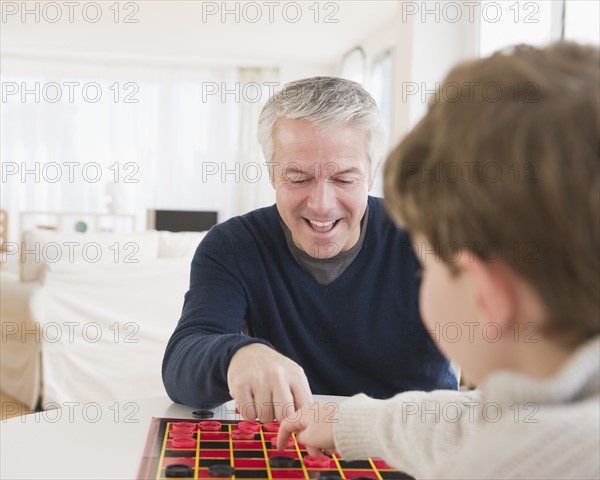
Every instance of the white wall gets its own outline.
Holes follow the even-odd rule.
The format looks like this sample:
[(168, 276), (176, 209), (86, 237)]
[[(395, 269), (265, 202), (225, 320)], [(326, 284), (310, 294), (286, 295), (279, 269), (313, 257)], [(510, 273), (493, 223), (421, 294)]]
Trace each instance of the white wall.
[(453, 23), (445, 20), (441, 14), (437, 22), (432, 17), (426, 17), (427, 22), (415, 21), (413, 16), (412, 39), (412, 45), (410, 59), (410, 81), (417, 84), (420, 95), (404, 95), (409, 104), (408, 113), (408, 127), (413, 127), (426, 111), (426, 104), (423, 100), (424, 89), (432, 90), (436, 87), (436, 83), (441, 82), (450, 69), (457, 63), (464, 60), (477, 57), (478, 50), (476, 21), (470, 22), (468, 15), (463, 15), (460, 21)]
[(331, 76), (337, 74), (337, 66), (333, 63), (312, 63), (291, 62), (285, 62), (279, 65), (280, 73), (280, 81), (282, 85), (295, 80), (316, 76)]
[[(478, 52), (478, 39), (477, 22), (470, 19), (466, 9), (460, 12), (462, 17), (454, 23), (454, 12), (444, 10), (443, 2), (405, 2), (397, 5), (396, 13), (378, 29), (366, 35), (359, 45), (364, 50), (369, 64), (377, 56), (392, 48), (394, 57), (394, 113), (392, 129), (390, 133), (392, 144), (400, 140), (424, 113), (426, 109), (426, 102), (422, 101), (422, 86), (433, 89), (437, 83), (441, 81), (452, 66), (463, 60), (476, 57)], [(415, 85), (418, 86), (418, 92), (411, 94)]]

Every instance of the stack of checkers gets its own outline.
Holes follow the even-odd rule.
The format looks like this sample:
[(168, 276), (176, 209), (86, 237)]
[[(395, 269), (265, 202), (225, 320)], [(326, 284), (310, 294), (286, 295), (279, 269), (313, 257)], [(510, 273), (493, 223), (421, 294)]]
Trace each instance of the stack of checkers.
[(350, 462), (342, 459), (338, 454), (314, 456), (307, 454), (305, 447), (292, 436), (284, 450), (276, 450), (276, 439), (279, 426), (278, 422), (260, 423), (251, 421), (211, 420), (206, 413), (200, 420), (188, 421), (176, 419), (154, 419), (138, 477), (155, 479), (180, 478), (207, 480), (222, 478), (267, 480), (276, 479), (365, 480), (382, 480), (411, 479), (409, 475), (393, 470), (383, 460), (370, 459)]

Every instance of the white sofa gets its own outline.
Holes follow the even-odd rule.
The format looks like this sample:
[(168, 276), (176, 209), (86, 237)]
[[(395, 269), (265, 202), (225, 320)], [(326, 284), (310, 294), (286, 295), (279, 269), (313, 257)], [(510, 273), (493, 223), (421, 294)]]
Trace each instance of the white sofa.
[[(9, 253), (9, 263), (26, 251), (18, 273), (5, 266), (0, 272), (0, 318), (2, 325), (2, 347), (0, 351), (0, 389), (30, 408), (40, 405), (46, 408), (61, 407), (67, 402), (111, 401), (165, 394), (161, 378), (161, 361), (167, 341), (178, 320), (189, 281), (189, 269), (194, 252), (205, 233), (189, 232), (176, 233), (151, 231), (128, 234), (62, 234), (44, 231), (28, 231), (16, 252)], [(86, 254), (82, 247), (90, 246)]]

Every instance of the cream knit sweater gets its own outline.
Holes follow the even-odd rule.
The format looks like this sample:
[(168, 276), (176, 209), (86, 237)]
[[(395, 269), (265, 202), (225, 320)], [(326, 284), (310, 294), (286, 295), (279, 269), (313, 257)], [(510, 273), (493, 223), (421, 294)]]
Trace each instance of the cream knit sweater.
[(579, 348), (555, 377), (542, 381), (504, 370), (489, 376), (481, 386), (481, 391), (465, 392), (448, 391), (420, 392), (406, 392), (387, 400), (376, 400), (363, 395), (353, 397), (341, 404), (334, 430), (336, 448), (344, 458), (353, 459), (369, 456), (383, 458), (392, 466), (421, 479), (600, 479), (600, 473), (600, 337), (596, 337)]

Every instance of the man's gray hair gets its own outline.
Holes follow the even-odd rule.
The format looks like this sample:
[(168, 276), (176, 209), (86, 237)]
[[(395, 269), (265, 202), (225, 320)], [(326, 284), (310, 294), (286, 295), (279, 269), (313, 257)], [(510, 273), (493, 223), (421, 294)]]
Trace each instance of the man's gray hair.
[(277, 120), (281, 118), (306, 120), (319, 130), (340, 126), (353, 126), (366, 132), (368, 137), (367, 151), (371, 165), (370, 172), (372, 177), (379, 163), (387, 151), (387, 133), (383, 119), (373, 98), (359, 83), (336, 77), (315, 77), (287, 83), (284, 88), (269, 99), (262, 109), (258, 124), (258, 139), (266, 160), (271, 163), (273, 154), (273, 129)]

